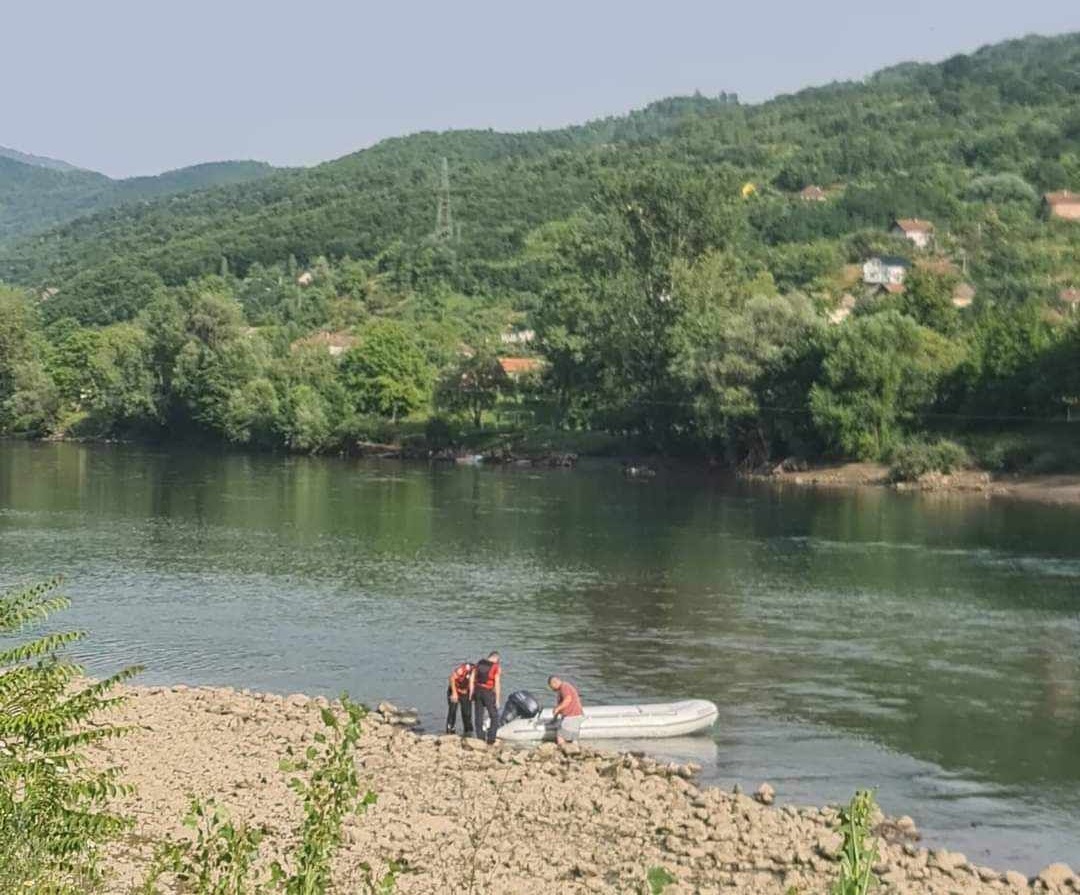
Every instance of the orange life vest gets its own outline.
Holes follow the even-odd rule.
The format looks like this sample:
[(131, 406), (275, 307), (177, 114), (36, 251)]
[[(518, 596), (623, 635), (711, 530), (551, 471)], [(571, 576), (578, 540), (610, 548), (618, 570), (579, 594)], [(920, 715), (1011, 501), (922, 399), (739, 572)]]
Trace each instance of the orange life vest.
[(454, 668), (452, 672), (453, 689), (458, 696), (468, 695), (468, 690), (469, 678), (474, 666), (469, 663), (462, 663)]
[(475, 686), (480, 689), (491, 690), (495, 688), (496, 681), (500, 673), (500, 666), (498, 662), (492, 662), (487, 659), (481, 659), (476, 666), (476, 677)]

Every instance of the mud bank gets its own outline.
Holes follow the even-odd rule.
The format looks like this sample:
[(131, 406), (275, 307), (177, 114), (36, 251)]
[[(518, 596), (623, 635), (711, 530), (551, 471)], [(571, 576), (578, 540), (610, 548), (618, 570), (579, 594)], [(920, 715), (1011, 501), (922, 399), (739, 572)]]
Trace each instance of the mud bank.
[[(662, 765), (648, 759), (585, 748), (566, 753), (549, 744), (530, 750), (486, 746), (452, 736), (421, 736), (402, 729), (377, 713), (367, 717), (357, 755), (363, 781), (378, 793), (378, 801), (365, 816), (349, 820), (336, 871), (341, 891), (358, 891), (359, 863), (405, 858), (415, 870), (399, 879), (398, 893), (633, 893), (643, 891), (647, 870), (662, 865), (677, 879), (666, 895), (725, 891), (741, 893), (825, 893), (835, 876), (840, 842), (834, 809), (768, 807), (745, 795), (696, 786), (693, 766)], [(300, 816), (298, 803), (278, 765), (289, 746), (302, 749), (321, 728), (318, 708), (325, 700), (179, 686), (129, 689), (130, 699), (110, 720), (137, 726), (137, 732), (96, 752), (95, 760), (126, 765), (126, 779), (138, 789), (124, 804), (136, 821), (135, 832), (110, 852), (108, 892), (127, 893), (142, 878), (156, 842), (165, 834), (180, 835), (189, 794), (215, 798), (235, 816), (265, 828), (264, 852), (274, 857), (287, 846)], [(1065, 866), (1054, 865), (1032, 882), (1020, 874), (975, 866), (955, 852), (920, 849), (914, 824), (907, 818), (882, 822), (879, 870), (884, 892), (923, 893), (1077, 892), (1080, 880)]]
[(887, 466), (874, 463), (844, 463), (789, 470), (780, 467), (766, 474), (751, 474), (743, 477), (749, 480), (770, 482), (785, 485), (831, 488), (884, 487), (903, 492), (980, 495), (990, 498), (1008, 498), (1051, 504), (1080, 506), (1080, 474), (1036, 475), (997, 475), (975, 470), (960, 470), (948, 475), (935, 473), (924, 476), (917, 482), (891, 483)]

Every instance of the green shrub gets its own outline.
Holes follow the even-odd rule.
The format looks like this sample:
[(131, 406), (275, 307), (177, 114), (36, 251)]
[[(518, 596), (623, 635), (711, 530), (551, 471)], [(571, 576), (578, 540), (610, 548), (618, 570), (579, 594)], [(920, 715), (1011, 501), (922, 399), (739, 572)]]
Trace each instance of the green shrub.
[[(82, 638), (81, 632), (44, 633), (27, 642), (14, 643), (0, 650), (0, 892), (47, 893), (54, 895), (88, 891), (101, 881), (99, 856), (103, 846), (131, 825), (128, 819), (109, 810), (110, 799), (127, 788), (118, 782), (119, 768), (94, 771), (87, 767), (81, 751), (92, 744), (126, 733), (125, 729), (102, 723), (96, 717), (122, 700), (113, 694), (118, 685), (139, 671), (132, 667), (97, 683), (82, 683), (83, 668), (59, 657), (60, 649)], [(69, 601), (57, 593), (60, 578), (0, 594), (0, 633), (5, 639), (67, 607)]]
[(893, 452), (889, 475), (890, 480), (894, 482), (907, 482), (916, 481), (926, 474), (934, 472), (948, 474), (969, 464), (971, 459), (964, 447), (950, 440), (943, 439), (936, 441), (910, 441), (903, 444)]
[(872, 868), (878, 857), (878, 848), (870, 830), (876, 807), (872, 792), (859, 790), (854, 796), (848, 806), (840, 810), (841, 830), (843, 841), (840, 860), (840, 874), (830, 890), (831, 895), (864, 895), (878, 883)]
[[(314, 734), (314, 742), (299, 759), (291, 755), (280, 763), (282, 772), (299, 772), (289, 780), (289, 786), (303, 801), (304, 821), (296, 832), (297, 846), (285, 862), (274, 862), (266, 874), (255, 872), (263, 832), (243, 822), (234, 822), (220, 805), (194, 799), (184, 824), (196, 831), (194, 839), (168, 839), (158, 847), (153, 866), (142, 888), (143, 895), (156, 895), (160, 878), (169, 873), (193, 895), (320, 895), (332, 891), (332, 862), (341, 844), (344, 819), (350, 814), (362, 814), (377, 799), (372, 791), (361, 792), (354, 754), (365, 709), (342, 696), (342, 718), (326, 707), (321, 712), (326, 731)], [(372, 895), (384, 895), (393, 891), (397, 876), (407, 869), (403, 861), (394, 861), (380, 878), (368, 864), (361, 864), (364, 891)]]

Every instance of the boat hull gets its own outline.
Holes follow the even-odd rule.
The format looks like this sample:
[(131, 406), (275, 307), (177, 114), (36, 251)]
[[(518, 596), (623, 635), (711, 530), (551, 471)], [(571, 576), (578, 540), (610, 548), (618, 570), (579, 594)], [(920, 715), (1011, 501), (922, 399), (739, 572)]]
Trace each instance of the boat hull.
[[(718, 716), (717, 706), (706, 700), (684, 700), (679, 702), (620, 706), (591, 706), (585, 708), (580, 733), (580, 739), (655, 739), (685, 736), (705, 730), (714, 724)], [(537, 718), (515, 720), (499, 728), (498, 735), (500, 739), (519, 742), (555, 740), (556, 726), (551, 709), (546, 709)]]

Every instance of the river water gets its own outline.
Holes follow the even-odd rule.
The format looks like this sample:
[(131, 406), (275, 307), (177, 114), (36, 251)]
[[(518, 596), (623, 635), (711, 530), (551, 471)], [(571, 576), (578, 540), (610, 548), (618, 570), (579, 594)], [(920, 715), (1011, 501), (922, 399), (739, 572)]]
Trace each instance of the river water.
[(506, 470), (66, 445), (0, 443), (0, 578), (5, 585), (64, 573), (74, 605), (62, 623), (90, 630), (79, 656), (99, 675), (131, 662), (146, 665), (143, 682), (182, 682), (391, 699), (420, 707), (429, 730), (443, 722), (445, 677), (453, 663), (499, 648), (504, 657), (507, 688), (525, 687), (541, 694), (548, 672), (576, 681), (586, 702), (708, 697), (721, 708), (714, 735), (670, 743), (661, 754), (697, 760), (707, 781), (750, 788), (767, 779), (782, 802), (816, 804), (845, 800), (856, 787), (874, 787), (886, 811), (913, 815), (929, 844), (944, 844), (978, 862), (1033, 871), (1055, 860), (1080, 861), (1080, 509), (957, 496), (815, 491), (672, 475), (631, 483), (610, 466), (564, 471)]

